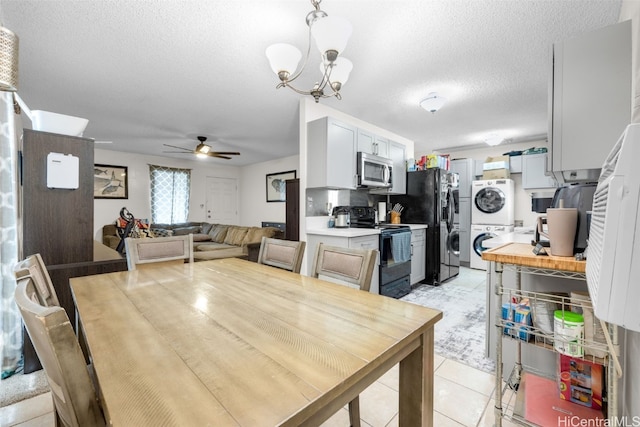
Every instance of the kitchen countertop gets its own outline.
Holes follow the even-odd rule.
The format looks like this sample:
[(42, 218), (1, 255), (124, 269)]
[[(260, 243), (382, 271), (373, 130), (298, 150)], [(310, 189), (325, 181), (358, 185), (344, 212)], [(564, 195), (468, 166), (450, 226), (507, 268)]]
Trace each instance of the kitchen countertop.
[(489, 248), (494, 248), (510, 243), (518, 243), (531, 244), (531, 242), (534, 238), (534, 232), (531, 230), (524, 230), (520, 231), (515, 231), (510, 233), (499, 235), (493, 238), (482, 241), (484, 247)]
[[(307, 234), (332, 236), (352, 238), (353, 237), (359, 237), (380, 234), (381, 229), (359, 228), (313, 228), (305, 230)], [(412, 231), (427, 228), (427, 224), (398, 224), (400, 225), (409, 226)]]

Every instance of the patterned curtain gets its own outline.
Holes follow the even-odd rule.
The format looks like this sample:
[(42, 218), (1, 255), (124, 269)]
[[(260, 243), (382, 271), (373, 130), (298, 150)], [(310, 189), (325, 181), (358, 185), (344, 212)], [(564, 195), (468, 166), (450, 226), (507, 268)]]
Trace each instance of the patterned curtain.
[(17, 143), (12, 92), (0, 92), (0, 236), (0, 263), (1, 271), (0, 280), (1, 302), (2, 306), (0, 312), (0, 355), (2, 359), (2, 379), (14, 374), (20, 362), (22, 351), (22, 338), (21, 317), (14, 301), (14, 293), (16, 284), (12, 269), (18, 260), (17, 198)]
[(150, 171), (151, 199), (151, 207), (152, 223), (158, 223), (173, 224), (186, 222), (188, 218), (189, 208), (190, 182), (190, 169), (181, 169), (165, 167), (153, 165), (149, 165)]

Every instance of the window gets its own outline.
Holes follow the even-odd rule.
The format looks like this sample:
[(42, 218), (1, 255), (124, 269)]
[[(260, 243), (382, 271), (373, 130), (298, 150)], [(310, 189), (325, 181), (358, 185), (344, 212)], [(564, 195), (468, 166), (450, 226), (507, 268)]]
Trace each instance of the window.
[(190, 178), (190, 170), (149, 165), (150, 171), (151, 199), (151, 209), (152, 223), (167, 223), (171, 224), (187, 222), (189, 210)]

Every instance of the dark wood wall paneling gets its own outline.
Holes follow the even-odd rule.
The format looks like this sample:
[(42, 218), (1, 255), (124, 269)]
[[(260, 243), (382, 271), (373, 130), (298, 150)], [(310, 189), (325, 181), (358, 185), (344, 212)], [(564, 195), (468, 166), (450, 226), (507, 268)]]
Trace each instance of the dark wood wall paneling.
[[(21, 163), (21, 188), (22, 254), (23, 258), (39, 252), (48, 269), (60, 302), (75, 328), (75, 307), (69, 285), (69, 278), (115, 271), (127, 270), (126, 260), (120, 259), (94, 262), (94, 240), (93, 236), (94, 208), (93, 192), (94, 144), (91, 139), (41, 132), (24, 129)], [(79, 158), (79, 189), (47, 189), (47, 154), (51, 153), (72, 154)], [(42, 368), (28, 336), (24, 330), (24, 372), (29, 373)]]

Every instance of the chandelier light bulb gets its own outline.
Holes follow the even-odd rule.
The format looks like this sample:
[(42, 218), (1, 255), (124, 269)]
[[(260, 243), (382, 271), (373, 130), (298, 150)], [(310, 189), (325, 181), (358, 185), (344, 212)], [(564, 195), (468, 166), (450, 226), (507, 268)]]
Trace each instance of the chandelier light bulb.
[(300, 50), (290, 44), (278, 43), (270, 46), (266, 49), (265, 53), (270, 63), (271, 68), (275, 74), (280, 75), (280, 73), (287, 73), (287, 77), (294, 73), (302, 56)]

